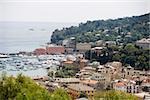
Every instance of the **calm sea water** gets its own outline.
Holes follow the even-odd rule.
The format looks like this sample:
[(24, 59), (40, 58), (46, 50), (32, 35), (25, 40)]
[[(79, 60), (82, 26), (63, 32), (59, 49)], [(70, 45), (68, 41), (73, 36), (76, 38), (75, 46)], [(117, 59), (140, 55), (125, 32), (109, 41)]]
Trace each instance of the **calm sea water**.
[[(40, 46), (50, 41), (50, 38), (53, 31), (58, 28), (59, 29), (63, 28), (64, 27), (68, 27), (77, 24), (71, 23), (57, 23), (33, 22), (0, 22), (0, 53), (16, 53), (20, 51), (33, 51), (35, 48), (42, 47)], [(6, 70), (0, 71), (0, 76), (3, 71), (4, 71), (8, 74), (6, 75), (11, 75), (15, 76), (21, 73), (27, 76), (33, 77), (38, 76), (46, 76), (47, 74), (47, 70), (43, 68), (40, 68), (40, 69), (25, 71), (8, 71)]]
[(68, 27), (73, 25), (77, 25), (74, 23), (59, 23), (41, 22), (0, 22), (0, 53), (15, 53), (21, 51), (32, 51), (36, 48), (39, 47), (44, 44), (50, 41), (50, 38), (53, 31), (58, 28), (59, 29), (63, 28), (64, 27)]

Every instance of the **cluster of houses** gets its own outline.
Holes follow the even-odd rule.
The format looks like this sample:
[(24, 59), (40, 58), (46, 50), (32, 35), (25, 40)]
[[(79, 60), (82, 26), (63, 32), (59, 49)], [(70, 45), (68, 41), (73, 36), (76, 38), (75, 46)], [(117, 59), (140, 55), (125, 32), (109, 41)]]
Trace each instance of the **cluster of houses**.
[(81, 59), (80, 57), (80, 62), (76, 62), (77, 59), (74, 59), (70, 57), (65, 61), (61, 61), (62, 65), (66, 64), (67, 65), (78, 66), (81, 68), (80, 69), (77, 74), (73, 77), (65, 78), (58, 77), (54, 77), (48, 78), (46, 82), (44, 80), (44, 83), (48, 90), (52, 90), (60, 87), (66, 89), (66, 90), (74, 99), (78, 98), (83, 94), (87, 96), (89, 98), (88, 99), (93, 97), (95, 92), (97, 91), (109, 89), (112, 89), (129, 93), (134, 93), (132, 94), (141, 93), (144, 91), (146, 92), (150, 92), (150, 81), (149, 76), (150, 78), (150, 72), (146, 71), (142, 71), (134, 70), (131, 66), (123, 67), (121, 62), (110, 62), (104, 65), (100, 65), (99, 62), (93, 62), (91, 63), (87, 60), (83, 58)]
[[(83, 53), (83, 54), (87, 51), (89, 50), (98, 52), (105, 48), (107, 46), (112, 46), (117, 45), (117, 42), (115, 41), (105, 41), (101, 40), (94, 42), (96, 43), (89, 42), (91, 43), (77, 43), (75, 38), (73, 37), (71, 37), (71, 38), (63, 40), (61, 45), (49, 44), (41, 48), (38, 48), (34, 50), (33, 54), (38, 55), (56, 54), (72, 54), (76, 52), (77, 53)], [(143, 39), (136, 41), (135, 44), (140, 47), (144, 49), (146, 49), (150, 48), (150, 38), (146, 39), (147, 38), (143, 38)], [(91, 47), (95, 46), (94, 47), (94, 48)]]
[[(39, 78), (35, 79), (37, 82), (44, 85), (50, 91), (56, 88), (64, 88), (74, 99), (78, 98), (83, 94), (87, 96), (88, 98), (92, 98), (95, 92), (100, 90), (111, 89), (112, 89), (125, 92), (130, 93), (136, 94), (145, 92), (150, 93), (150, 71), (142, 71), (136, 70), (132, 67), (130, 65), (128, 66), (123, 66), (121, 62), (109, 62), (103, 65), (96, 61), (91, 63), (90, 61), (84, 58), (84, 55), (85, 51), (90, 50), (95, 52), (100, 53), (103, 48), (107, 45), (115, 45), (117, 44), (113, 41), (109, 41), (105, 42), (101, 41), (97, 41), (96, 44), (97, 47), (92, 48), (92, 44), (90, 43), (76, 43), (76, 39), (72, 37), (63, 41), (61, 46), (55, 45), (49, 45), (44, 48), (35, 49), (34, 54), (38, 55), (55, 54), (72, 54), (66, 58), (65, 60), (60, 62), (60, 68), (64, 66), (76, 66), (80, 68), (79, 70), (74, 77), (66, 78), (55, 77), (55, 73), (53, 77), (44, 79)], [(150, 43), (149, 39), (143, 39), (136, 42), (136, 45), (141, 47), (144, 48), (149, 48)], [(144, 95), (140, 97), (143, 99)], [(76, 53), (75, 57), (73, 54)], [(43, 82), (41, 83), (41, 79)]]

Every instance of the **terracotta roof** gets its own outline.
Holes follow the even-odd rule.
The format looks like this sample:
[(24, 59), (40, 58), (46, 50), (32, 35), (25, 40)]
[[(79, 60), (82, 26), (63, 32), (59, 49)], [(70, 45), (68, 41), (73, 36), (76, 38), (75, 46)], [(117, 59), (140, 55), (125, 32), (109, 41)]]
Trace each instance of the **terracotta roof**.
[(43, 48), (36, 48), (38, 49), (34, 49), (37, 50), (46, 50)]
[(81, 83), (88, 84), (97, 84), (99, 82), (95, 80), (84, 80), (82, 81), (81, 82)]
[(80, 84), (70, 84), (69, 83), (68, 88), (71, 89), (78, 91), (94, 91), (94, 88), (91, 87), (86, 85)]
[(58, 53), (64, 53), (65, 50), (64, 47), (59, 46), (55, 46), (53, 47), (46, 47), (47, 54), (48, 53), (55, 53), (53, 54)]
[(125, 86), (126, 86), (126, 84), (122, 82), (119, 82), (114, 85), (118, 87)]

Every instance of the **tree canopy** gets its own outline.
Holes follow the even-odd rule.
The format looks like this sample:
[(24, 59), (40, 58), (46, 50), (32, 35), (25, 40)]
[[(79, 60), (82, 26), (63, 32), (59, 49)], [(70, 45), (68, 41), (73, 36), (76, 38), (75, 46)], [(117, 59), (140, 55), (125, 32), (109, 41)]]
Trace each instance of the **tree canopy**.
[(51, 42), (54, 43), (59, 43), (63, 40), (67, 38), (74, 37), (76, 37), (77, 42), (94, 42), (99, 40), (112, 41), (117, 41), (121, 43), (131, 43), (142, 38), (145, 38), (149, 36), (149, 19), (150, 13), (147, 14), (139, 16), (128, 17), (115, 19), (116, 20), (110, 20), (112, 19), (107, 20), (103, 21), (105, 20), (88, 21), (85, 23), (80, 23), (79, 26), (72, 26), (68, 28), (64, 28), (60, 30), (56, 29), (53, 33), (51, 38)]
[(96, 92), (94, 96), (95, 100), (102, 100), (100, 99), (105, 100), (137, 100), (139, 99), (135, 96), (134, 95), (119, 91), (111, 90), (107, 91), (102, 91)]
[[(87, 59), (91, 59), (91, 58), (95, 60), (100, 62), (102, 64), (106, 64), (104, 63), (115, 61), (119, 61), (123, 63), (123, 65), (130, 65), (136, 69), (143, 70), (143, 69), (148, 70), (150, 70), (149, 62), (150, 58), (149, 52), (150, 54), (150, 49), (144, 49), (140, 48), (133, 44), (129, 43), (130, 44), (127, 44), (121, 47), (117, 46), (113, 47), (115, 46), (110, 46), (102, 50), (103, 51), (99, 54), (101, 55), (97, 55), (97, 53), (95, 52), (90, 53), (90, 51), (86, 52), (86, 57)], [(92, 54), (92, 57), (89, 55)]]
[(16, 78), (11, 76), (9, 77), (2, 75), (1, 79), (0, 80), (0, 100), (71, 100), (70, 96), (67, 93), (67, 92), (61, 89), (58, 89), (51, 93), (44, 88), (37, 84), (31, 79), (28, 77), (26, 77), (20, 74)]

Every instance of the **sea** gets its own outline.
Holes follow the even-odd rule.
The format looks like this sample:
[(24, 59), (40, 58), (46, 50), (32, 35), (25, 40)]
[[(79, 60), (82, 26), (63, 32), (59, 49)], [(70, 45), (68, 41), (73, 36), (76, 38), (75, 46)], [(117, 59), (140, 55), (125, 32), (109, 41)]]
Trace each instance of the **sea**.
[(64, 23), (46, 22), (0, 22), (0, 53), (18, 53), (20, 51), (32, 51), (37, 48), (41, 47), (43, 45), (48, 42), (50, 42), (52, 33), (55, 29), (61, 29), (65, 27), (68, 27), (78, 25), (75, 23)]
[[(25, 51), (29, 52), (33, 51), (37, 48), (41, 47), (47, 43), (48, 42), (50, 42), (52, 33), (55, 29), (61, 29), (66, 27), (75, 26), (78, 24), (74, 23), (64, 23), (46, 22), (0, 22), (0, 53), (17, 53), (21, 51)], [(46, 76), (47, 74), (47, 70), (43, 68), (38, 69), (34, 70), (24, 71), (23, 70), (19, 71), (8, 71), (9, 67), (12, 67), (13, 69), (13, 66), (6, 66), (6, 68), (2, 70), (0, 70), (0, 77), (3, 72), (4, 72), (8, 75), (16, 76), (21, 73), (24, 75), (31, 77), (42, 76)], [(2, 67), (1, 64), (0, 67)]]

